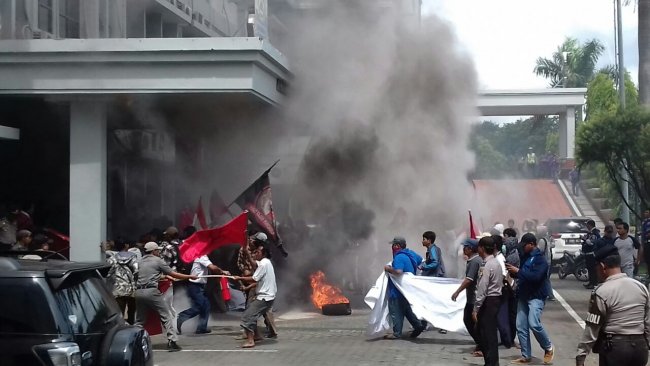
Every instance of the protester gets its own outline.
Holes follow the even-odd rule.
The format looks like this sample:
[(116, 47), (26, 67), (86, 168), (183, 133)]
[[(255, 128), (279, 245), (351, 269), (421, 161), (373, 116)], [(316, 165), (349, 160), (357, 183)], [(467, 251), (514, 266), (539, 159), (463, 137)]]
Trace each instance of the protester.
[[(421, 334), (425, 328), (421, 321), (417, 319), (413, 312), (409, 303), (404, 296), (396, 287), (393, 283), (392, 279), (389, 278), (387, 292), (388, 290), (389, 313), (393, 326), (393, 333), (385, 336), (384, 339), (400, 339), (402, 335), (403, 321), (405, 316), (413, 328), (409, 338), (415, 338)], [(418, 264), (422, 262), (422, 257), (413, 251), (406, 248), (406, 241), (403, 237), (397, 236), (390, 242), (393, 254), (393, 260), (391, 265), (387, 265), (383, 268), (386, 272), (395, 276), (400, 276), (404, 273), (409, 272), (415, 276)]]
[(548, 265), (540, 250), (537, 246), (537, 239), (534, 234), (528, 233), (522, 236), (521, 241), (525, 255), (523, 264), (518, 268), (507, 264), (508, 271), (517, 278), (517, 287), (516, 294), (518, 302), (517, 313), (517, 333), (521, 349), (521, 357), (511, 362), (515, 364), (530, 364), (532, 357), (530, 333), (531, 330), (544, 351), (544, 356), (543, 360), (545, 364), (552, 362), (554, 355), (553, 345), (541, 322), (541, 317), (548, 294), (548, 283), (547, 279)]
[(191, 270), (191, 274), (199, 278), (197, 279), (190, 279), (186, 287), (188, 295), (191, 301), (191, 307), (178, 314), (177, 323), (177, 328), (178, 334), (182, 334), (182, 324), (189, 319), (199, 316), (199, 321), (196, 329), (195, 334), (206, 334), (212, 332), (208, 328), (208, 324), (210, 312), (210, 302), (208, 297), (205, 292), (205, 287), (207, 283), (207, 278), (201, 277), (210, 273), (225, 275), (230, 275), (230, 272), (223, 270), (211, 262), (206, 254), (194, 260)]
[(7, 250), (11, 249), (16, 242), (17, 226), (17, 221), (16, 216), (13, 212), (9, 212), (0, 219), (0, 250)]
[(585, 323), (585, 327), (582, 338), (579, 344), (576, 359), (576, 366), (584, 366), (586, 357), (592, 350), (599, 353), (599, 365), (610, 366), (645, 366), (648, 360), (648, 345), (646, 335), (650, 334), (650, 295), (647, 288), (641, 283), (628, 277), (621, 270), (621, 258), (615, 246), (608, 244), (597, 251), (594, 258), (598, 263), (597, 267), (600, 277), (604, 279), (604, 283), (596, 288), (591, 295), (589, 310)]
[[(501, 301), (496, 321), (497, 326), (502, 344), (507, 348), (511, 348), (513, 346), (512, 337), (513, 332), (515, 332), (515, 328), (511, 328), (509, 320), (509, 308), (506, 296), (505, 298), (506, 290), (501, 290)], [(497, 261), (501, 270), (502, 278), (503, 278), (502, 285), (503, 289), (507, 284), (505, 279), (508, 273), (506, 266), (506, 259), (502, 252), (503, 244), (503, 238), (499, 235), (492, 235), (490, 238), (492, 239), (494, 246), (493, 256)]]
[(473, 320), (477, 322), (480, 338), (480, 344), (486, 366), (499, 366), (497, 329), (497, 315), (499, 311), (501, 303), (501, 292), (503, 284), (503, 275), (502, 268), (495, 256), (495, 245), (493, 237), (485, 237), (480, 239), (478, 246), (478, 252), (480, 257), (485, 261), (485, 265), (479, 276), (479, 280), (476, 289), (476, 298), (472, 315)]
[(422, 236), (422, 244), (427, 250), (425, 259), (419, 268), (422, 272), (422, 276), (445, 277), (445, 269), (441, 249), (435, 244), (436, 236), (435, 232), (431, 231), (425, 231)]
[(16, 251), (27, 251), (32, 241), (32, 235), (31, 231), (24, 229), (17, 231), (16, 236), (16, 243), (12, 246), (11, 250)]
[(173, 271), (159, 256), (161, 251), (155, 242), (149, 242), (144, 245), (145, 253), (139, 265), (139, 272), (135, 294), (136, 304), (136, 325), (143, 326), (147, 318), (147, 313), (150, 309), (156, 311), (159, 315), (164, 327), (168, 341), (167, 348), (170, 352), (180, 351), (181, 347), (177, 345), (177, 332), (174, 326), (172, 314), (168, 304), (163, 300), (163, 295), (158, 288), (158, 283), (163, 275), (170, 276), (174, 278), (183, 280), (188, 279), (199, 279), (194, 275), (186, 275)]
[(618, 236), (614, 244), (621, 258), (621, 269), (628, 277), (633, 278), (635, 259), (634, 260), (635, 250), (640, 248), (638, 241), (633, 237), (628, 235), (629, 231), (629, 226), (627, 222), (622, 222), (616, 225)]
[(114, 242), (114, 248), (117, 252), (113, 255), (109, 257), (108, 262), (111, 266), (107, 278), (112, 282), (113, 286), (112, 293), (116, 300), (121, 310), (122, 314), (127, 314), (126, 319), (129, 324), (134, 324), (135, 320), (136, 305), (135, 298), (136, 282), (135, 277), (138, 270), (137, 256), (128, 250), (130, 246), (123, 240), (119, 239)]
[(255, 335), (257, 331), (257, 319), (271, 309), (277, 293), (277, 288), (274, 268), (270, 260), (271, 256), (268, 245), (264, 244), (256, 248), (252, 253), (257, 265), (253, 276), (235, 276), (235, 280), (239, 280), (247, 282), (256, 282), (256, 297), (249, 305), (242, 316), (241, 327), (245, 330), (247, 339), (241, 348), (251, 348), (255, 346)]
[(551, 280), (550, 281), (552, 258), (552, 247), (548, 239), (548, 230), (546, 226), (542, 225), (537, 226), (537, 232), (538, 240), (537, 245), (545, 259), (548, 266), (547, 276), (548, 296), (548, 301), (554, 301), (556, 300), (553, 292)]
[(480, 358), (484, 355), (481, 351), (479, 335), (476, 328), (476, 323), (472, 315), (476, 297), (476, 286), (482, 262), (482, 258), (478, 254), (478, 242), (474, 239), (466, 239), (463, 243), (463, 252), (467, 259), (466, 271), (464, 280), (451, 297), (454, 302), (462, 291), (466, 291), (466, 302), (463, 319), (466, 328), (476, 345), (473, 355)]
[[(268, 236), (262, 232), (258, 232), (248, 237), (248, 245), (244, 246), (239, 250), (237, 264), (239, 270), (242, 276), (247, 277), (252, 275), (257, 267), (257, 262), (253, 259), (252, 254), (254, 250), (268, 242)], [(269, 310), (263, 314), (266, 330), (265, 336), (268, 338), (277, 338), (277, 329), (273, 314), (273, 310), (272, 306)], [(248, 306), (256, 297), (256, 291), (257, 283), (253, 282), (248, 284), (242, 284), (242, 290), (246, 297), (246, 305)], [(261, 338), (260, 334), (256, 334), (256, 338)], [(242, 339), (247, 339), (245, 332)]]
[[(181, 264), (180, 260), (178, 247), (179, 247), (181, 243), (179, 237), (178, 229), (176, 227), (170, 226), (162, 233), (161, 252), (161, 257), (170, 268), (174, 271), (178, 271)], [(177, 312), (173, 305), (174, 299), (174, 283), (172, 278), (167, 278), (163, 280), (170, 281), (167, 291), (164, 292), (163, 297), (169, 308), (173, 319), (177, 319)], [(155, 233), (154, 229), (150, 234), (152, 235), (152, 241), (156, 242), (155, 237), (160, 234)], [(188, 271), (181, 271), (186, 273)]]
[[(509, 273), (506, 276), (506, 283), (503, 288), (504, 299), (508, 304), (508, 309), (509, 327), (511, 331), (511, 345), (515, 344), (516, 333), (517, 300), (515, 294), (515, 281)], [(514, 228), (506, 228), (504, 231), (504, 245), (506, 249), (506, 264), (509, 264), (515, 267), (520, 267), (520, 263), (519, 244), (516, 237), (516, 232)]]
[(39, 234), (34, 235), (31, 245), (31, 249), (37, 251), (48, 251), (50, 250), (50, 246), (53, 242), (53, 240), (47, 237), (47, 235), (41, 233), (37, 233)]

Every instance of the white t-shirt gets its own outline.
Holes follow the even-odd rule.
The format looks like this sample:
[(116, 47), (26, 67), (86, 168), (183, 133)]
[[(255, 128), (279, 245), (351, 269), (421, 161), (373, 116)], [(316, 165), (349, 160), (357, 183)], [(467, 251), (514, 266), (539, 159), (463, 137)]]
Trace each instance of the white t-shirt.
[(257, 282), (256, 291), (258, 300), (265, 300), (267, 301), (274, 300), (277, 292), (277, 288), (273, 265), (268, 258), (264, 258), (257, 262), (257, 268), (252, 277)]
[[(204, 255), (194, 260), (191, 271), (191, 275), (201, 276), (209, 274), (208, 266), (212, 264), (207, 255)], [(200, 278), (196, 280), (189, 279), (191, 282), (199, 284), (207, 284), (207, 278)]]

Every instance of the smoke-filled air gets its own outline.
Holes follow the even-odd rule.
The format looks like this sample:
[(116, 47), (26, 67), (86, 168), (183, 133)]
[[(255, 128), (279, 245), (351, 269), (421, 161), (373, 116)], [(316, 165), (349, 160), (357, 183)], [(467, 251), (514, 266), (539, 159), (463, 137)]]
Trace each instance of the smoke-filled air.
[(297, 21), (289, 57), (295, 76), (284, 119), (308, 130), (312, 137), (299, 170), (292, 205), (293, 217), (298, 215), (308, 224), (313, 223), (312, 242), (299, 253), (294, 253), (291, 263), (303, 267), (299, 272), (313, 272), (315, 267), (324, 269), (331, 276), (341, 281), (373, 281), (390, 258), (389, 242), (396, 234), (406, 237), (408, 246), (422, 254), (421, 234), (428, 229), (436, 232), (452, 272), (455, 266), (457, 250), (453, 242), (459, 232), (467, 229), (467, 211), (472, 190), (467, 177), (475, 159), (467, 147), (471, 124), (476, 115), (475, 104), (477, 82), (472, 62), (461, 50), (451, 29), (437, 17), (425, 17), (420, 24), (405, 24), (398, 13), (382, 13), (343, 1), (331, 1), (329, 6), (315, 16)]

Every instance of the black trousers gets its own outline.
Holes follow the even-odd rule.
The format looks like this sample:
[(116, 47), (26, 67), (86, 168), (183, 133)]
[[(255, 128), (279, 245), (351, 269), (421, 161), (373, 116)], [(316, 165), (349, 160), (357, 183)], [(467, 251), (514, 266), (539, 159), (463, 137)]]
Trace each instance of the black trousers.
[(599, 366), (619, 366), (623, 365), (628, 366), (645, 366), (648, 360), (648, 347), (644, 336), (640, 335), (641, 336), (632, 336), (625, 339), (613, 339), (611, 342), (611, 349), (601, 350), (599, 354)]
[(585, 264), (587, 268), (588, 272), (589, 281), (588, 283), (593, 286), (599, 285), (598, 284), (598, 280), (596, 270), (596, 262), (593, 253), (586, 253), (585, 258)]
[(476, 345), (480, 345), (480, 340), (478, 335), (476, 323), (473, 321), (472, 316), (474, 305), (473, 303), (467, 303), (464, 309), (464, 313), (463, 320), (466, 328), (476, 344)]
[(480, 344), (484, 359), (485, 366), (499, 366), (497, 324), (497, 316), (501, 303), (501, 296), (491, 297), (486, 298), (484, 303), (479, 310), (478, 319), (478, 326), (481, 340)]
[(515, 345), (515, 340), (517, 332), (516, 324), (517, 312), (517, 300), (515, 295), (515, 291), (509, 286), (503, 286), (502, 291), (505, 295), (505, 300), (508, 304), (508, 317), (510, 328), (511, 339), (510, 340), (510, 345)]
[(135, 322), (135, 314), (136, 308), (135, 297), (126, 296), (124, 297), (117, 297), (116, 300), (120, 308), (123, 315), (124, 315), (126, 309), (127, 315), (126, 320), (129, 324), (133, 325)]

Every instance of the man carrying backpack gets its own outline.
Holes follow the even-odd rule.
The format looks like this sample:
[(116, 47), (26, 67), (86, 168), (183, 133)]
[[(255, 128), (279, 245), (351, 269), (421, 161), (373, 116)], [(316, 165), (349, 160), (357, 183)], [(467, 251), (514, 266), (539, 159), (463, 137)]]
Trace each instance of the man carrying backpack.
[(127, 311), (126, 319), (129, 324), (134, 324), (136, 307), (135, 300), (135, 291), (136, 277), (138, 270), (137, 256), (132, 252), (128, 251), (129, 245), (123, 240), (117, 239), (114, 244), (115, 255), (109, 257), (108, 262), (112, 265), (107, 278), (113, 282), (113, 288), (112, 293), (116, 300), (120, 308), (123, 315)]

